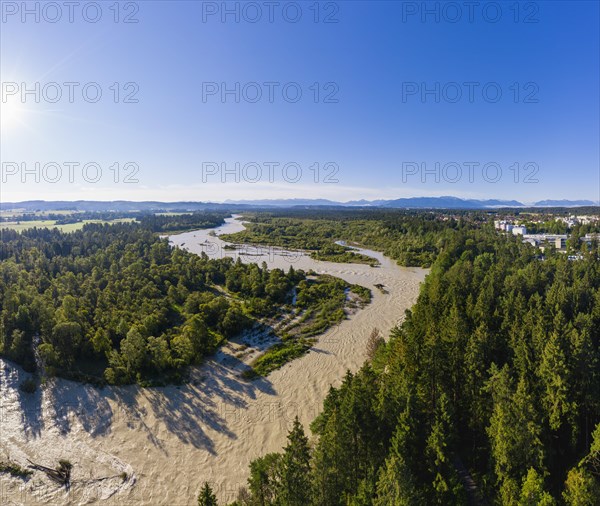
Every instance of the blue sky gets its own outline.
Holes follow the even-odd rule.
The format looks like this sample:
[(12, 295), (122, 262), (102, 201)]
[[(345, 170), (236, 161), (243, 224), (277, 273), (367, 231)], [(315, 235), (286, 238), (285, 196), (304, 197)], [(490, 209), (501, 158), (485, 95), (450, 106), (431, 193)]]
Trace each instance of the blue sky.
[[(26, 2), (29, 14), (22, 13), (22, 2), (2, 2), (0, 71), (3, 84), (1, 146), (3, 201), (46, 199), (211, 200), (296, 197), (344, 200), (439, 195), (533, 201), (547, 198), (600, 199), (599, 122), (599, 2), (519, 2), (481, 2), (470, 12), (464, 2), (428, 2), (424, 12), (421, 2), (318, 2), (274, 2), (249, 2), (143, 1), (137, 2), (99, 2), (100, 10), (84, 1), (70, 13), (64, 1), (48, 7), (46, 2)], [(224, 88), (234, 91), (239, 82), (239, 93), (220, 94)], [(93, 104), (98, 88), (103, 96)], [(123, 103), (127, 95), (138, 103)], [(23, 87), (34, 91), (23, 96)]]

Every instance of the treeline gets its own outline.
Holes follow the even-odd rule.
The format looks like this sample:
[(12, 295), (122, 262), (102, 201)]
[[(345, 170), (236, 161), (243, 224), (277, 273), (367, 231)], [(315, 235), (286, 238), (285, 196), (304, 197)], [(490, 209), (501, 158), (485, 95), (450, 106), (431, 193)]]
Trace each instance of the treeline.
[(582, 261), (570, 261), (562, 254), (549, 255), (546, 261), (536, 260), (532, 250), (513, 237), (497, 235), (489, 226), (478, 230), (460, 230), (444, 246), (423, 285), (418, 301), (386, 345), (380, 343), (371, 361), (355, 374), (348, 372), (340, 388), (331, 388), (320, 414), (311, 426), (315, 444), (306, 443), (301, 425), (295, 424), (283, 453), (266, 455), (252, 462), (248, 488), (241, 491), (237, 505), (448, 505), (471, 504), (596, 506), (600, 502), (600, 265), (596, 253), (588, 253)]
[(599, 206), (587, 206), (565, 207), (553, 206), (551, 207), (529, 207), (515, 208), (503, 207), (489, 212), (497, 214), (499, 219), (508, 216), (536, 215), (538, 216), (551, 218), (556, 216), (567, 217), (574, 215), (598, 215), (600, 208)]
[(119, 219), (133, 218), (136, 213), (126, 212), (116, 212), (112, 211), (92, 212), (67, 211), (59, 213), (50, 211), (48, 212), (32, 212), (19, 214), (15, 213), (8, 214), (4, 216), (0, 216), (0, 222), (28, 221), (53, 220), (60, 224), (75, 223), (87, 220), (98, 220), (109, 221)]
[[(223, 340), (238, 334), (262, 319), (292, 312), (293, 295), (305, 305), (304, 310), (318, 312), (325, 301), (342, 299), (347, 285), (306, 278), (304, 272), (291, 269), (286, 273), (279, 269), (268, 270), (267, 265), (243, 264), (228, 257), (214, 260), (171, 247), (166, 239), (162, 240), (146, 226), (134, 223), (111, 224), (87, 224), (79, 231), (64, 234), (57, 229), (31, 229), (19, 233), (8, 230), (3, 231), (0, 252), (0, 354), (21, 364), (30, 372), (42, 363), (48, 373), (97, 382), (107, 381), (112, 384), (139, 382), (143, 384), (181, 380), (187, 366), (198, 362), (217, 347)], [(313, 286), (316, 282), (320, 287), (317, 298)]]
[(155, 232), (172, 232), (206, 228), (214, 228), (224, 224), (226, 217), (230, 216), (229, 213), (219, 212), (194, 212), (196, 213), (178, 214), (143, 214), (136, 216), (137, 221), (144, 227)]

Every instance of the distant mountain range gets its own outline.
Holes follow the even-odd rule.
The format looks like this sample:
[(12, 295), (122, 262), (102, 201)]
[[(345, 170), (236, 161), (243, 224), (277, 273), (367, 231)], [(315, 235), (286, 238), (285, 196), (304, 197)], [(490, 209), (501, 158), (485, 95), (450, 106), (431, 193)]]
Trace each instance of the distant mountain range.
[(515, 200), (504, 200), (490, 199), (486, 200), (466, 199), (450, 196), (440, 197), (420, 197), (402, 198), (390, 200), (359, 200), (344, 202), (340, 202), (324, 199), (272, 199), (227, 201), (223, 203), (197, 202), (190, 201), (176, 202), (143, 201), (139, 202), (121, 200), (117, 201), (45, 201), (41, 200), (17, 202), (0, 202), (0, 210), (22, 210), (26, 212), (41, 211), (49, 212), (62, 210), (83, 211), (170, 211), (223, 210), (227, 209), (236, 210), (263, 208), (308, 207), (358, 207), (381, 208), (426, 209), (491, 209), (505, 207), (513, 208), (526, 207), (571, 207), (596, 206), (600, 203), (589, 200), (543, 200), (528, 205)]
[(535, 203), (536, 206), (543, 207), (564, 207), (587, 206), (593, 206), (598, 205), (598, 202), (594, 202), (589, 200), (543, 200)]
[(362, 207), (403, 208), (454, 209), (480, 209), (504, 207), (567, 207), (596, 206), (600, 203), (589, 200), (545, 200), (527, 204), (514, 200), (506, 200), (490, 199), (486, 200), (466, 199), (450, 196), (442, 196), (440, 197), (414, 197), (389, 200), (359, 200), (344, 202), (340, 202), (323, 199), (275, 199), (226, 201), (226, 204), (258, 206), (286, 207), (295, 206), (329, 206)]
[(235, 204), (282, 207), (297, 206), (329, 206), (362, 207), (407, 208), (429, 208), (460, 209), (502, 207), (521, 207), (525, 205), (515, 200), (510, 201), (496, 200), (467, 200), (449, 196), (441, 197), (419, 197), (403, 198), (391, 200), (375, 200), (371, 201), (363, 200), (340, 202), (323, 199), (299, 199), (259, 200), (226, 201), (226, 203)]

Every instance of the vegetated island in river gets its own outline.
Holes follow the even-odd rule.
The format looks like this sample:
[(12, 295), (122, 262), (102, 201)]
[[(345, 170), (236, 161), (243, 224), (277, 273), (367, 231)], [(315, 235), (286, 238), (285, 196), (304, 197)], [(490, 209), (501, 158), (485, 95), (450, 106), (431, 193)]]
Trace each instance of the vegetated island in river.
[(243, 213), (245, 230), (220, 236), (224, 241), (256, 245), (271, 245), (289, 249), (306, 250), (314, 260), (348, 263), (361, 263), (377, 267), (378, 262), (371, 257), (356, 251), (350, 245), (380, 251), (404, 266), (430, 267), (443, 245), (451, 238), (454, 231), (468, 224), (449, 216), (447, 221), (436, 220), (436, 215), (421, 212), (417, 215), (412, 211), (366, 210), (333, 210), (295, 209), (264, 212)]

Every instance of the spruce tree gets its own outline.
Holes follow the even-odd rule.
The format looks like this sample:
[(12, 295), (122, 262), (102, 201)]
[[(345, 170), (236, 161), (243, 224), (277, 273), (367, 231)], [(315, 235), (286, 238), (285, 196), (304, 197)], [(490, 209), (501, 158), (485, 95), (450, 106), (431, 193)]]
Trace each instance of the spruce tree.
[(209, 484), (206, 481), (198, 497), (198, 506), (218, 506), (217, 500)]
[(311, 495), (310, 470), (310, 451), (308, 443), (308, 439), (305, 435), (304, 430), (297, 416), (294, 421), (292, 430), (288, 433), (288, 443), (284, 450), (282, 465), (281, 493), (281, 497), (283, 504), (291, 506), (306, 506), (309, 502)]
[(406, 506), (419, 505), (420, 501), (415, 477), (411, 467), (412, 457), (410, 449), (414, 447), (414, 421), (408, 408), (399, 418), (395, 433), (392, 439), (391, 447), (387, 458), (380, 472), (377, 488), (377, 493), (373, 506), (385, 506), (389, 505)]

